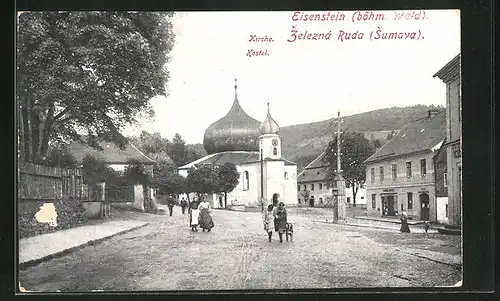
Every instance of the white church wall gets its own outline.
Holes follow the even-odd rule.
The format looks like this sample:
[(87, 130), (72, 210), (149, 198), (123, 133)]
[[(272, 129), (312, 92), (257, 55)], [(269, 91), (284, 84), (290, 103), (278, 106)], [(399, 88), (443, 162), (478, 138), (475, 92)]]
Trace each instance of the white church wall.
[[(232, 192), (228, 194), (228, 205), (242, 205), (251, 206), (258, 203), (258, 199), (260, 194), (260, 163), (255, 163), (253, 164), (236, 165), (237, 170), (240, 174), (240, 179), (238, 184)], [(248, 185), (248, 189), (244, 189), (244, 172), (247, 171), (249, 176)]]
[(283, 198), (284, 201), (287, 206), (296, 206), (297, 204), (297, 197), (298, 199), (297, 190), (297, 166), (295, 165), (285, 165), (285, 171), (287, 174), (287, 179), (285, 179), (285, 186)]

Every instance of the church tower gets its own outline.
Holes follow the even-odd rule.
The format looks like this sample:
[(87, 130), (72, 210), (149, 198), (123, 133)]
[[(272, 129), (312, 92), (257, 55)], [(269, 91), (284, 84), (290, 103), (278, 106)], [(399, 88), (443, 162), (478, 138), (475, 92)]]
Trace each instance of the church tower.
[(259, 138), (259, 143), (260, 155), (259, 159), (263, 160), (268, 159), (281, 159), (281, 140), (279, 134), (280, 127), (270, 115), (269, 102), (268, 103), (268, 112), (265, 120), (261, 124), (259, 128), (261, 135)]

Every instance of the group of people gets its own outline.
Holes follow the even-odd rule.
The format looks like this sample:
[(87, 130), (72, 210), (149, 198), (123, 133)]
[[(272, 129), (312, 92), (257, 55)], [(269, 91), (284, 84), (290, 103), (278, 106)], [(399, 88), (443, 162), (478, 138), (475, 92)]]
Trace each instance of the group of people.
[[(189, 218), (191, 230), (194, 232), (198, 232), (198, 225), (205, 233), (205, 229), (209, 233), (214, 226), (214, 223), (210, 213), (212, 210), (208, 202), (204, 199), (201, 201), (195, 200), (189, 204), (183, 197), (180, 202), (181, 209), (183, 216), (189, 206)], [(174, 199), (171, 197), (169, 197), (167, 203), (169, 211), (169, 215), (172, 216), (175, 203)]]
[(287, 213), (284, 202), (279, 202), (277, 206), (273, 205), (274, 204), (269, 204), (266, 210), (263, 215), (264, 229), (268, 234), (268, 239), (270, 243), (272, 239), (273, 230), (278, 233), (280, 242), (283, 243), (283, 235), (286, 231), (287, 217)]
[(198, 232), (198, 225), (205, 233), (205, 229), (209, 233), (214, 226), (214, 223), (210, 213), (212, 210), (209, 203), (204, 198), (202, 201), (196, 200), (190, 203), (189, 210), (190, 223), (191, 231)]

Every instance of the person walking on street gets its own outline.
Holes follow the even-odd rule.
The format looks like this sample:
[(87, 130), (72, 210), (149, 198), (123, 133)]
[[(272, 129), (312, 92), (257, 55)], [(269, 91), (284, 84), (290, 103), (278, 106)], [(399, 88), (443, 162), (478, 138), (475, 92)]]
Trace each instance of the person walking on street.
[(181, 204), (182, 213), (184, 216), (185, 212), (187, 205), (187, 201), (183, 198), (182, 197)]
[(400, 231), (403, 233), (410, 233), (410, 231), (408, 221), (408, 217), (406, 212), (404, 211), (403, 210), (400, 220), (401, 218), (401, 226)]
[(269, 204), (267, 208), (263, 213), (263, 217), (264, 229), (268, 234), (268, 240), (270, 243), (272, 239), (273, 227), (274, 227), (273, 223), (273, 205), (271, 204)]
[(169, 215), (172, 216), (173, 212), (173, 208), (175, 204), (175, 201), (173, 197), (171, 196), (169, 196), (167, 202), (168, 207), (169, 211)]
[(191, 202), (190, 211), (190, 221), (191, 231), (196, 232), (199, 230), (197, 228), (198, 224), (199, 214), (199, 210), (198, 208), (199, 204), (198, 200), (194, 200), (196, 201)]
[(274, 215), (275, 224), (275, 228), (277, 228), (277, 231), (279, 236), (280, 242), (281, 244), (283, 241), (283, 237), (282, 237), (286, 230), (287, 216), (287, 212), (285, 206), (283, 202), (279, 202), (279, 203)]
[(214, 226), (214, 223), (212, 218), (210, 214), (211, 210), (210, 204), (204, 199), (200, 204), (198, 208), (199, 208), (200, 213), (199, 218), (199, 224), (203, 231), (203, 233), (206, 229), (209, 233)]

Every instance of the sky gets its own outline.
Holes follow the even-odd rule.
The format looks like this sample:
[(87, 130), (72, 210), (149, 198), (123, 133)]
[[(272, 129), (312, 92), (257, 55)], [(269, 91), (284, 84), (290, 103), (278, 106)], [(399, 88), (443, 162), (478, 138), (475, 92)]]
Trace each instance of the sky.
[[(373, 11), (372, 19), (358, 21), (359, 16), (364, 16), (366, 12), (342, 11), (344, 20), (293, 21), (293, 15), (328, 14), (329, 12), (177, 12), (173, 19), (175, 44), (170, 54), (171, 60), (167, 66), (170, 76), (168, 97), (157, 97), (150, 100), (156, 113), (155, 120), (142, 119), (137, 125), (127, 127), (124, 133), (128, 135), (138, 135), (143, 130), (150, 132), (159, 132), (163, 137), (171, 139), (177, 132), (189, 143), (202, 143), (205, 130), (211, 124), (221, 118), (229, 111), (234, 99), (234, 78), (238, 79), (238, 98), (243, 109), (256, 120), (263, 121), (267, 113), (267, 104), (269, 100), (271, 114), (280, 126), (308, 123), (336, 117), (339, 110), (343, 116), (394, 106), (401, 107), (422, 104), (445, 105), (445, 84), (432, 76), (449, 61), (460, 52), (460, 12), (456, 10), (427, 10), (423, 11)], [(293, 39), (291, 30), (296, 30), (295, 36), (304, 33), (323, 33), (323, 39)], [(274, 42), (249, 42), (251, 35), (272, 38)], [(408, 39), (382, 39), (384, 33), (399, 33)], [(267, 55), (249, 57), (248, 50), (267, 51)], [(357, 31), (356, 39), (345, 39), (350, 32), (352, 38)], [(337, 11), (329, 11), (330, 15), (337, 15)], [(342, 31), (344, 40), (338, 38)], [(403, 18), (394, 20), (403, 13)]]

